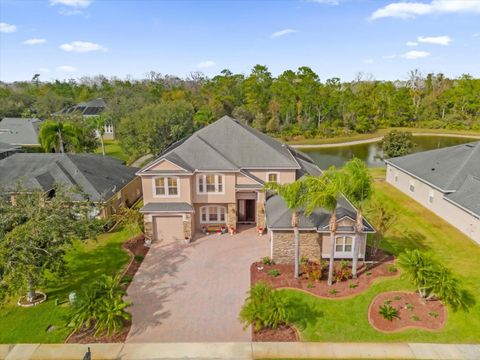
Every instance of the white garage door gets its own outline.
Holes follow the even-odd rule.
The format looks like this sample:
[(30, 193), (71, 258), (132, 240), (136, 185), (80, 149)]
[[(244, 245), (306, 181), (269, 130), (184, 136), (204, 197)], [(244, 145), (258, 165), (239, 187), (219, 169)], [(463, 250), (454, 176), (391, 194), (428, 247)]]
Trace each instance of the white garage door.
[(159, 241), (166, 242), (176, 242), (182, 240), (184, 237), (182, 216), (162, 216), (160, 217), (155, 217), (155, 239)]

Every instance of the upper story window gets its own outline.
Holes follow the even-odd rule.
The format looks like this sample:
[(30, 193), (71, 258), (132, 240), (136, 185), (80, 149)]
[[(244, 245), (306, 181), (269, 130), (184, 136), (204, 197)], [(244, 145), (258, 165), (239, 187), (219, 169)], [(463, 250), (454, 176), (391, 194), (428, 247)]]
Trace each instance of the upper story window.
[(178, 181), (178, 177), (155, 177), (154, 180), (154, 195), (161, 197), (177, 197), (179, 194)]
[(270, 172), (266, 174), (266, 178), (267, 182), (274, 182), (279, 183), (279, 179), (280, 175), (278, 172)]
[(412, 180), (411, 182), (410, 180), (409, 191), (413, 193), (415, 190), (415, 181)]
[(197, 190), (199, 194), (207, 194), (224, 193), (224, 176), (220, 174), (198, 174), (197, 177)]

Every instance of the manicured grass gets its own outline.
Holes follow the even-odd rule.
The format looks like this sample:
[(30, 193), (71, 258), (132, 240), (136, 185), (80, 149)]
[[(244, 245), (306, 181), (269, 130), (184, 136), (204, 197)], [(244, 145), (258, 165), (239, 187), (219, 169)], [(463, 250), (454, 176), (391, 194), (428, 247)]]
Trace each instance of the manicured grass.
[(379, 129), (373, 133), (363, 134), (355, 134), (350, 136), (346, 136), (327, 138), (322, 138), (302, 139), (287, 141), (288, 144), (295, 145), (305, 145), (328, 144), (335, 144), (354, 141), (373, 139), (373, 138), (382, 137), (389, 132), (393, 130), (404, 131), (408, 131), (414, 133), (437, 134), (446, 134), (467, 135), (471, 135), (480, 136), (480, 131), (468, 130), (433, 129), (413, 128), (388, 128), (384, 129)]
[[(69, 310), (68, 305), (68, 295), (71, 291), (78, 290), (82, 285), (93, 281), (103, 274), (114, 275), (128, 263), (129, 256), (120, 246), (132, 235), (125, 230), (120, 229), (110, 233), (102, 234), (97, 239), (84, 242), (77, 242), (66, 256), (69, 270), (68, 274), (62, 277), (52, 277), (44, 287), (38, 289), (47, 293), (48, 297), (47, 301), (35, 307), (23, 308), (16, 306), (14, 302), (7, 304), (0, 309), (0, 343), (54, 343), (63, 342), (70, 332), (70, 329), (66, 328), (66, 316)], [(56, 327), (55, 331), (47, 332), (47, 328), (51, 325)], [(59, 299), (61, 305), (55, 305), (55, 299)]]
[[(117, 158), (126, 162), (127, 163), (129, 163), (130, 158), (128, 154), (127, 155), (123, 149), (122, 149), (117, 140), (104, 140), (105, 148), (106, 155), (109, 156)], [(102, 149), (100, 145), (99, 147), (95, 152), (99, 154), (102, 154)]]
[[(378, 200), (391, 204), (398, 216), (396, 223), (386, 234), (382, 247), (397, 255), (406, 249), (418, 248), (429, 252), (451, 270), (461, 282), (462, 286), (477, 298), (477, 303), (470, 308), (469, 312), (448, 310), (448, 318), (446, 328), (438, 332), (431, 332), (423, 330), (408, 330), (390, 334), (384, 334), (376, 331), (369, 325), (367, 317), (368, 307), (374, 296), (382, 292), (394, 290), (414, 290), (406, 280), (398, 278), (380, 280), (372, 285), (368, 291), (355, 297), (342, 300), (321, 299), (293, 290), (281, 290), (291, 302), (294, 312), (294, 323), (300, 331), (304, 341), (387, 341), (480, 343), (480, 305), (478, 297), (480, 293), (480, 268), (477, 263), (480, 258), (480, 247), (453, 227), (385, 182), (377, 181), (375, 187)], [(375, 170), (374, 177), (380, 177), (381, 171)]]

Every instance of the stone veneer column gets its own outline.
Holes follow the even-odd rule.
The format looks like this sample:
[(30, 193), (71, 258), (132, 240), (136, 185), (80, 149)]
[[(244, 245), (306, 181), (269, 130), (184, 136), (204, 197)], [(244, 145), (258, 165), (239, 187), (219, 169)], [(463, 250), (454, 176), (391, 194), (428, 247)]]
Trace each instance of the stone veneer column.
[(191, 239), (192, 237), (192, 218), (191, 214), (187, 214), (185, 215), (184, 216), (183, 225), (184, 237), (187, 239)]
[(256, 205), (256, 222), (257, 228), (261, 228), (265, 229), (266, 225), (265, 208), (265, 203), (263, 202), (257, 202)]
[(232, 228), (236, 229), (237, 223), (236, 203), (231, 203), (227, 204), (227, 228), (234, 227)]
[(144, 215), (144, 231), (145, 239), (154, 241), (153, 240), (153, 222), (152, 215)]

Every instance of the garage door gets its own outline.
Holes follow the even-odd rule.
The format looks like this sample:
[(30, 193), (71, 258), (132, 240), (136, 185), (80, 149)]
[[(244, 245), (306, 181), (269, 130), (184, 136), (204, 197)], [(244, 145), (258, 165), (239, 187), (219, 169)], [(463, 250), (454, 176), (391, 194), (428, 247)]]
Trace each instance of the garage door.
[(155, 217), (155, 239), (164, 242), (178, 242), (184, 238), (182, 216), (163, 216), (161, 217)]

